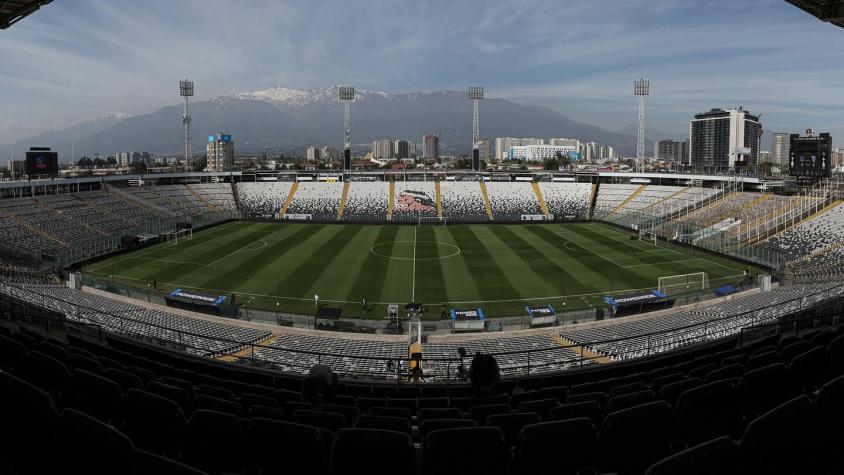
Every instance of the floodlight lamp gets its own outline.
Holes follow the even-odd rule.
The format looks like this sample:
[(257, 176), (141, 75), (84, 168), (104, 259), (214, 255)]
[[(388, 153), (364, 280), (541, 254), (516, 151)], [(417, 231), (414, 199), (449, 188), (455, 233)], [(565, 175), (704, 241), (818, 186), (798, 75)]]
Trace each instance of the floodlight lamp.
[(179, 82), (180, 88), (180, 96), (187, 97), (194, 96), (194, 82), (187, 79)]
[(639, 79), (641, 80), (634, 81), (634, 95), (640, 96), (644, 96), (649, 95), (649, 80)]
[(355, 88), (351, 86), (338, 86), (338, 95), (340, 100), (349, 101), (353, 101), (355, 96)]
[(470, 86), (468, 91), (469, 99), (474, 100), (482, 100), (484, 97), (484, 86)]

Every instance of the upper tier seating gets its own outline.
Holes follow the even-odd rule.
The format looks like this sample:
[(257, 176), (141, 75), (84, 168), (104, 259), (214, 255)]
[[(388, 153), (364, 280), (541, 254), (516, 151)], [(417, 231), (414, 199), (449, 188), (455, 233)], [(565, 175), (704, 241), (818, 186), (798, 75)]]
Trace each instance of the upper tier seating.
[(300, 182), (296, 193), (293, 200), (287, 210), (287, 214), (311, 214), (313, 219), (323, 221), (336, 220), (343, 191), (344, 183), (336, 182)]
[(484, 200), (480, 188), (479, 183), (475, 181), (455, 181), (451, 182), (443, 182), (441, 186), (443, 214), (447, 219), (461, 221), (488, 221), (484, 204)]
[(541, 215), (542, 211), (536, 196), (532, 188), (529, 183), (519, 182), (497, 182), (493, 181), (486, 183), (487, 192), (494, 218), (501, 221), (519, 221), (522, 215)]
[(611, 213), (623, 203), (635, 192), (642, 186), (631, 184), (601, 184), (598, 189), (598, 193), (593, 214), (593, 218), (602, 218)]
[[(395, 191), (393, 211), (393, 221), (415, 220), (419, 217), (424, 217), (433, 218), (437, 217), (436, 190), (436, 186), (434, 182), (405, 182), (395, 182)], [(441, 189), (448, 185), (444, 181), (441, 185)]]
[(539, 185), (543, 198), (550, 213), (558, 219), (571, 219), (575, 218), (584, 219), (588, 218), (589, 201), (592, 190), (592, 185), (588, 183), (570, 183), (540, 182)]
[(242, 210), (247, 216), (269, 218), (274, 217), (282, 208), (288, 196), (293, 182), (240, 182), (236, 184)]
[(829, 246), (844, 242), (844, 203), (824, 213), (769, 239), (764, 246), (782, 253), (787, 260), (795, 260), (821, 250)]
[(349, 221), (383, 221), (386, 219), (389, 199), (389, 183), (385, 182), (350, 182), (349, 189), (343, 214), (343, 219)]

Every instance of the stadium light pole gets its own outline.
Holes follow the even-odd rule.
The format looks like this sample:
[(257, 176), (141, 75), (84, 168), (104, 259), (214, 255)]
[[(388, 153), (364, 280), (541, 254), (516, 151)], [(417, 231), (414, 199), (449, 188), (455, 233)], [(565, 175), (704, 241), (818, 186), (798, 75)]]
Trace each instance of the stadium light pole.
[(480, 142), (479, 127), (479, 101), (484, 99), (484, 86), (469, 86), (468, 91), (469, 99), (473, 101), (473, 150), (472, 165), (473, 171), (480, 171), (479, 140)]
[(645, 80), (640, 78), (640, 80), (634, 81), (634, 95), (639, 97), (638, 129), (637, 132), (637, 145), (636, 156), (638, 164), (642, 167), (641, 171), (644, 172), (644, 159), (645, 137), (645, 97), (649, 95), (649, 80)]
[(351, 161), (350, 144), (351, 140), (350, 121), (350, 103), (355, 99), (355, 88), (352, 86), (338, 86), (338, 97), (344, 104), (344, 159), (343, 168), (344, 172), (351, 172)]
[(179, 82), (180, 90), (180, 95), (184, 100), (183, 114), (184, 144), (185, 166), (185, 172), (188, 173), (188, 165), (192, 166), (192, 155), (191, 132), (191, 118), (189, 110), (189, 98), (194, 96), (194, 82), (186, 79)]

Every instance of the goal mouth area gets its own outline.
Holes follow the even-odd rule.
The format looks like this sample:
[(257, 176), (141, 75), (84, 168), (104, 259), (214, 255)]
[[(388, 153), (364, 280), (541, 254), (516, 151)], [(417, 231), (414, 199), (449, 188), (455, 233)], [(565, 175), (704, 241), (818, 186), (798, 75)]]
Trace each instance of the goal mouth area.
[(673, 295), (684, 294), (692, 292), (701, 291), (709, 289), (709, 280), (707, 272), (698, 272), (694, 273), (682, 274), (677, 275), (658, 277), (657, 290), (666, 295)]

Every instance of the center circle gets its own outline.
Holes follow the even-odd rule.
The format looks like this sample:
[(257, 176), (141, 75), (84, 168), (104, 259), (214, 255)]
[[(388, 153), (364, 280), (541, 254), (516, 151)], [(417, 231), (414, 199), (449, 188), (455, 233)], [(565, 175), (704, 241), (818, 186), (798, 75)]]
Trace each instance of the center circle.
[[(411, 240), (397, 240), (378, 243), (372, 246), (370, 250), (373, 255), (390, 259), (403, 260), (414, 260), (414, 244), (416, 253), (415, 260), (419, 261), (434, 260), (440, 260), (450, 258), (460, 254), (461, 250), (458, 246), (451, 244), (437, 241)], [(389, 245), (393, 245), (393, 253), (397, 249), (401, 249), (398, 256), (388, 255), (389, 250), (384, 248)], [(439, 255), (435, 257), (426, 257), (424, 256), (432, 254), (435, 249), (437, 253), (442, 252), (443, 255)]]

